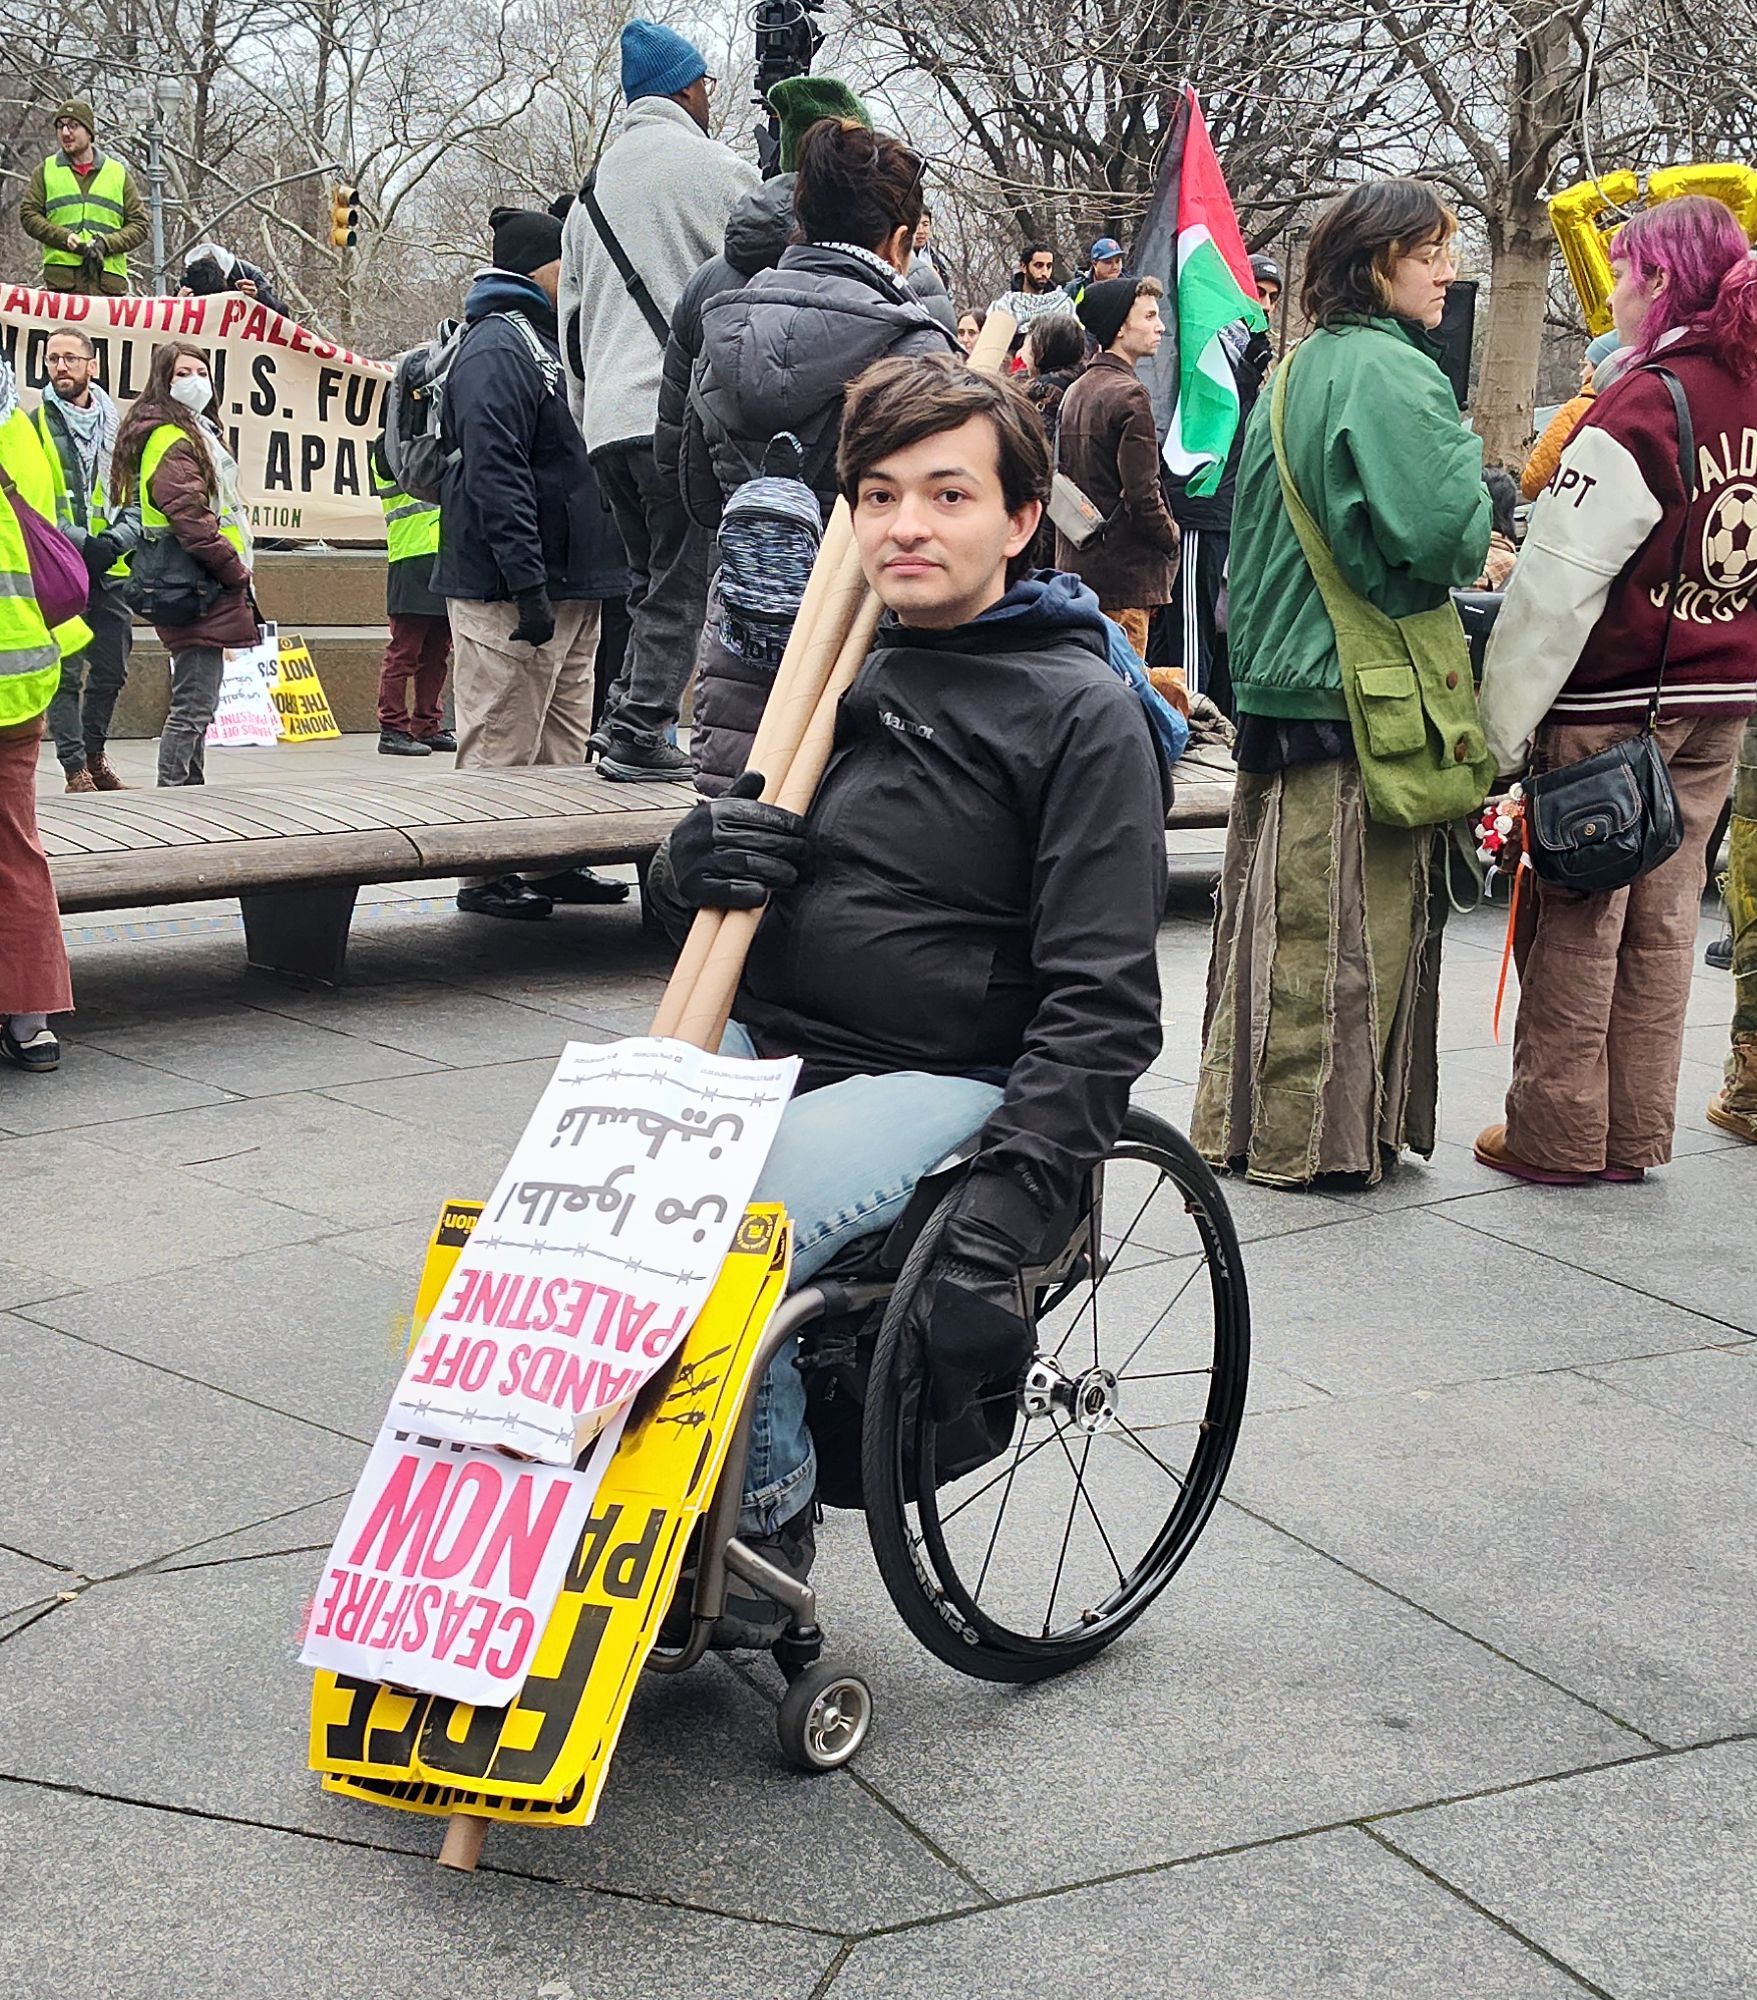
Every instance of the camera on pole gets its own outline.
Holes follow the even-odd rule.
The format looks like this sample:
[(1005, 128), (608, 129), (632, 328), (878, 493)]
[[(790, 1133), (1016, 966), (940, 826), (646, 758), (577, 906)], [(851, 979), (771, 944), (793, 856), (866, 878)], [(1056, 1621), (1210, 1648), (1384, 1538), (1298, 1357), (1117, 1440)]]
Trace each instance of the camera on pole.
[(764, 119), (755, 129), (759, 164), (765, 179), (779, 172), (780, 120), (766, 100), (771, 86), (790, 77), (806, 75), (825, 37), (813, 17), (822, 12), (823, 0), (758, 0), (748, 17), (756, 38), (755, 102)]
[(332, 246), (341, 249), (353, 248), (357, 243), (359, 215), (359, 190), (357, 185), (341, 183), (332, 186), (330, 239)]

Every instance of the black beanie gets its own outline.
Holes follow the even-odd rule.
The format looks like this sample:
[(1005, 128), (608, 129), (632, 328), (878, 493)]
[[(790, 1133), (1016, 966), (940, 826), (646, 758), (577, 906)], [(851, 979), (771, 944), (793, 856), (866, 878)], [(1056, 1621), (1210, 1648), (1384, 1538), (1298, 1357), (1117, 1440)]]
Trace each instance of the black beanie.
[(489, 221), (492, 232), (492, 259), (497, 268), (527, 276), (559, 259), (562, 253), (562, 224), (555, 216), (539, 211), (499, 206), (490, 213)]
[(1077, 316), (1101, 349), (1109, 349), (1128, 317), (1138, 292), (1139, 279), (1130, 275), (1090, 284), (1076, 307)]

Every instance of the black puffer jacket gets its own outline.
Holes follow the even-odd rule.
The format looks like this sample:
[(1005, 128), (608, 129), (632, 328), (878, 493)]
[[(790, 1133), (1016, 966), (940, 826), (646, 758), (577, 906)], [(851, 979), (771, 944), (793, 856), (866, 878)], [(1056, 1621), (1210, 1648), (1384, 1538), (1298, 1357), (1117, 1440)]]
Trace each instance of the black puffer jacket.
[[(920, 1071), (1004, 1080), (1005, 1098), (983, 1127), (967, 1205), (1026, 1254), (1117, 1137), (1132, 1085), (1161, 1047), (1156, 935), (1165, 899), (1163, 774), (1141, 703), (1107, 663), (1108, 637), (1094, 597), (1072, 576), (1024, 578), (976, 621), (946, 632), (905, 629), (888, 618), (838, 713), (833, 754), (807, 817), (815, 848), (810, 877), (765, 908), (733, 1008), (762, 1055), (800, 1054), (807, 1089), (854, 1075)], [(684, 918), (663, 847), (650, 874), (655, 911), (676, 932)]]
[(800, 437), (811, 457), (805, 471), (828, 519), (836, 494), (833, 439), (845, 386), (873, 362), (888, 356), (957, 352), (955, 340), (906, 289), (906, 280), (848, 252), (816, 243), (788, 247), (775, 270), (762, 272), (741, 290), (713, 301), (703, 314), (703, 345), (684, 419), (681, 464), (683, 498), (692, 519), (705, 528), (716, 527), (723, 498), (759, 471), (772, 436), (786, 430)]
[(704, 309), (717, 298), (742, 288), (754, 275), (777, 265), (794, 232), (793, 187), (796, 176), (790, 173), (769, 180), (739, 200), (728, 219), (722, 254), (699, 267), (686, 284), (671, 318), (655, 427), (655, 452), (661, 476), (674, 491), (678, 482), (682, 423), (692, 372), (702, 349)]

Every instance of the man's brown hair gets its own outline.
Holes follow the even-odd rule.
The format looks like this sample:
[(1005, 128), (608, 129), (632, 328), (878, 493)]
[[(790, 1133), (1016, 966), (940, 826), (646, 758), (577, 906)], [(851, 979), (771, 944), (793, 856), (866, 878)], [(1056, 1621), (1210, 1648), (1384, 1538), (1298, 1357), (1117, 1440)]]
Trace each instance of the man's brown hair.
[(1018, 512), (1029, 500), (1048, 501), (1052, 464), (1047, 437), (1036, 411), (1019, 391), (1003, 379), (971, 370), (961, 356), (933, 355), (881, 360), (865, 370), (846, 391), (837, 462), (839, 487), (852, 508), (857, 499), (860, 481), (885, 457), (979, 417), (987, 418), (995, 432), (1000, 483), (1008, 513)]

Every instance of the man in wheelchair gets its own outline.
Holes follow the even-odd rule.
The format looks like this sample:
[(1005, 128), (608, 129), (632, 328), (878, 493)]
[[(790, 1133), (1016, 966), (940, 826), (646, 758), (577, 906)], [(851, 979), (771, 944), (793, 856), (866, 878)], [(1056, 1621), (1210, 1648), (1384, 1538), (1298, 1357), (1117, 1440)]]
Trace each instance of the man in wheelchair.
[[(800, 1056), (804, 1073), (754, 1197), (784, 1203), (794, 1222), (793, 1284), (809, 1280), (846, 1244), (890, 1227), (927, 1171), (974, 1135), (974, 1161), (913, 1308), (936, 1418), (948, 1422), (992, 1379), (1021, 1371), (1034, 1345), (1018, 1278), (1087, 1172), (1117, 1141), (1132, 1085), (1161, 1047), (1155, 937), (1163, 909), (1165, 774), (1140, 700), (1107, 663), (1107, 632), (1094, 596), (1072, 575), (1023, 570), (1051, 483), (1048, 444), (1036, 414), (1014, 389), (949, 357), (880, 362), (848, 391), (837, 463), (866, 578), (886, 609), (871, 652), (840, 707), (833, 756), (804, 818), (760, 802), (758, 773), (680, 821), (654, 863), (649, 894), (666, 927), (680, 937), (696, 907), (765, 908), (723, 1047), (735, 1053)], [(784, 1351), (758, 1387), (739, 1536), (799, 1579), (810, 1569), (816, 1464), (796, 1354)], [(766, 1646), (781, 1634), (787, 1614), (735, 1579), (715, 1644)]]

